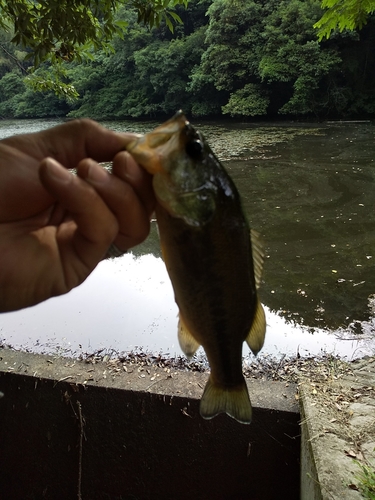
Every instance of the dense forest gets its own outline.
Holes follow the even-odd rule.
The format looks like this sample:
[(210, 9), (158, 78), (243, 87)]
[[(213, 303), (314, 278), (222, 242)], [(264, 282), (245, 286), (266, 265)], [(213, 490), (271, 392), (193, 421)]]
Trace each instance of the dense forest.
[(28, 69), (32, 63), (27, 57), (27, 50), (11, 43), (12, 35), (0, 30), (0, 118), (53, 117), (90, 117), (96, 119), (157, 118), (170, 115), (181, 107), (190, 116), (209, 117), (229, 116), (240, 118), (293, 118), (297, 119), (356, 118), (371, 118), (375, 112), (375, 15), (370, 15), (366, 26), (360, 31), (334, 32), (328, 40), (319, 41), (313, 25), (322, 17), (320, 0), (191, 0), (187, 9), (179, 5), (176, 10), (183, 21), (171, 31), (165, 23), (151, 29), (137, 22), (137, 13), (127, 8), (118, 12), (118, 18), (127, 21), (128, 27), (123, 37), (115, 36), (112, 43), (112, 50), (88, 50), (86, 60), (62, 63), (60, 76), (73, 90), (64, 97), (53, 92), (53, 85), (37, 92), (30, 85), (30, 78), (39, 78), (42, 83), (50, 70), (46, 61), (30, 76)]

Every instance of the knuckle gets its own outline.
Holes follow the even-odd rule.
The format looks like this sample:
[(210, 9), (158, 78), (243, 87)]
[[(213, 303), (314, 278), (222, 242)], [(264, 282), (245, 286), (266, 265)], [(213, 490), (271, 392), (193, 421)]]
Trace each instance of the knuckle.
[(97, 122), (89, 118), (80, 118), (76, 120), (76, 123), (78, 127), (86, 129), (89, 128), (96, 128), (99, 126)]

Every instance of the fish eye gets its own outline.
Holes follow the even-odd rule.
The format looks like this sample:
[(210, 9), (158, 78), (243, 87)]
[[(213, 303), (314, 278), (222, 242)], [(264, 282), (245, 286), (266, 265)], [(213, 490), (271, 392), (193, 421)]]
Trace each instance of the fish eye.
[(186, 153), (191, 157), (194, 159), (198, 159), (201, 155), (203, 151), (203, 146), (202, 142), (198, 139), (191, 141), (186, 144)]

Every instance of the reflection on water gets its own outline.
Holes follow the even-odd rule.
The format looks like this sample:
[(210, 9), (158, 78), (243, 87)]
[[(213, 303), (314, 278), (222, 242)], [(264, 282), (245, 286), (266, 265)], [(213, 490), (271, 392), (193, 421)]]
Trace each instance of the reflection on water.
[(265, 268), (262, 298), (271, 308), (283, 311), (285, 315), (309, 326), (336, 328), (347, 325), (353, 321), (368, 319), (368, 297), (375, 292), (374, 281), (375, 214), (374, 209), (375, 179), (375, 129), (370, 125), (339, 125), (322, 127), (319, 134), (306, 134), (287, 142), (268, 147), (264, 158), (243, 162), (235, 161), (229, 164), (229, 168), (241, 191), (246, 209), (252, 225), (264, 235), (267, 243), (268, 258)]
[[(59, 297), (25, 310), (1, 315), (1, 336), (14, 347), (25, 347), (38, 352), (54, 352), (67, 353), (91, 352), (103, 348), (111, 348), (120, 352), (141, 348), (148, 351), (168, 353), (173, 356), (183, 354), (179, 347), (177, 339), (177, 310), (169, 278), (162, 260), (150, 254), (137, 257), (132, 254), (127, 254), (118, 259), (103, 261), (92, 275), (78, 288), (66, 295)], [(332, 352), (344, 356), (361, 355), (370, 353), (370, 346), (363, 340), (359, 341), (354, 339), (342, 341), (337, 337), (322, 330), (313, 332), (306, 328), (288, 323), (280, 316), (266, 307), (267, 323), (266, 343), (261, 353), (275, 355), (318, 354), (322, 351)], [(249, 355), (249, 349), (245, 346), (243, 355)]]
[[(348, 356), (368, 354), (374, 351), (374, 314), (371, 297), (375, 292), (374, 277), (375, 214), (373, 209), (375, 144), (374, 139), (375, 128), (370, 124), (355, 124), (260, 126), (249, 124), (232, 124), (204, 123), (201, 127), (217, 155), (221, 158), (239, 188), (251, 226), (262, 233), (266, 242), (267, 256), (260, 295), (266, 307), (268, 328), (264, 354), (318, 354), (322, 349)], [(181, 354), (177, 341), (177, 312), (170, 283), (161, 259), (156, 227), (153, 222), (150, 238), (130, 254), (116, 260), (103, 262), (82, 286), (68, 294), (23, 311), (0, 315), (0, 339), (17, 346), (49, 345), (49, 349), (64, 348), (91, 352), (102, 347), (125, 351), (141, 345), (145, 349)], [(16, 133), (30, 132), (53, 125), (59, 121), (16, 120), (11, 122), (0, 122), (0, 138)], [(155, 123), (106, 122), (110, 128), (143, 132), (155, 127)]]
[(120, 258), (101, 262), (96, 269), (83, 284), (66, 295), (51, 299), (39, 305), (20, 311), (1, 315), (2, 329), (1, 333), (12, 346), (31, 346), (38, 344), (42, 351), (46, 346), (74, 350), (82, 349), (89, 352), (104, 347), (120, 350), (130, 350), (139, 345), (147, 349), (162, 349), (173, 351), (176, 339), (169, 333), (176, 330), (177, 311), (173, 298), (172, 288), (162, 260), (149, 254), (138, 258), (131, 254), (127, 254)]

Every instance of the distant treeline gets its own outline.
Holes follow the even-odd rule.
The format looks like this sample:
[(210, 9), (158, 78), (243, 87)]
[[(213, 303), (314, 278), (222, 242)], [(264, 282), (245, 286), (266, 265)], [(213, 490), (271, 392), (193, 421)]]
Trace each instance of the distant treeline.
[[(35, 92), (25, 82), (27, 66), (26, 51), (10, 43), (10, 35), (0, 32), (0, 118), (49, 117), (89, 117), (97, 119), (157, 118), (172, 114), (181, 107), (189, 116), (206, 117), (230, 116), (239, 118), (250, 117), (258, 118), (293, 117), (297, 119), (316, 118), (368, 118), (375, 114), (375, 16), (370, 16), (368, 24), (360, 31), (333, 34), (328, 41), (318, 42), (313, 25), (322, 15), (319, 0), (230, 0), (191, 0), (188, 9), (178, 8), (178, 12), (185, 24), (176, 26), (173, 35), (165, 25), (150, 30), (137, 22), (136, 14), (128, 9), (118, 13), (130, 24), (124, 39), (114, 38), (112, 52), (99, 51), (91, 54), (91, 60), (79, 63), (64, 63), (65, 81), (72, 84), (80, 94), (76, 100), (65, 99), (50, 92)], [(40, 76), (49, 71), (46, 66), (39, 69)]]

